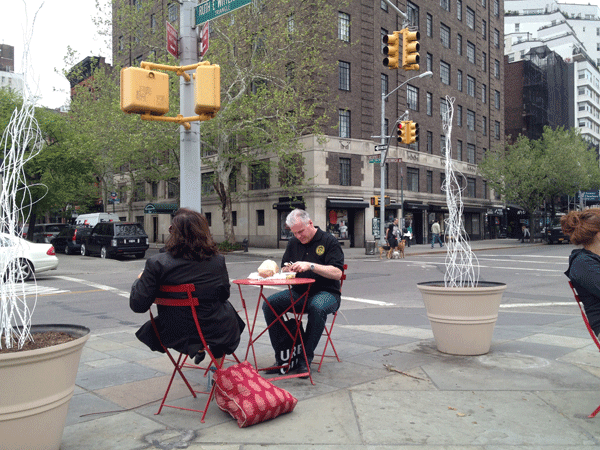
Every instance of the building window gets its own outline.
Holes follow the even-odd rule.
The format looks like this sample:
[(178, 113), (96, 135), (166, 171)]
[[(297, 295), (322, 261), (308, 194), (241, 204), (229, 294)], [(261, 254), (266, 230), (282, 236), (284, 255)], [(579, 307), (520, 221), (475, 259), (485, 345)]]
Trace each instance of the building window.
[(346, 138), (350, 138), (350, 119), (351, 115), (349, 110), (340, 109), (338, 112), (339, 116), (339, 137)]
[(209, 212), (205, 212), (204, 215), (207, 221), (209, 227), (213, 226), (212, 225), (212, 214)]
[(432, 94), (428, 92), (427, 91), (426, 100), (426, 111), (427, 115), (432, 116)]
[(481, 86), (481, 100), (484, 105), (487, 101), (487, 89), (486, 85), (482, 83)]
[(482, 133), (485, 137), (487, 134), (487, 118), (486, 116), (482, 116)]
[(264, 226), (265, 224), (265, 211), (263, 210), (257, 210), (257, 226)]
[(475, 131), (475, 112), (471, 110), (467, 110), (467, 129), (471, 131)]
[(499, 140), (500, 138), (500, 123), (499, 121), (495, 121), (495, 126), (494, 124), (495, 132), (495, 139)]
[[(388, 81), (388, 77), (387, 75), (382, 73), (381, 76), (381, 91), (382, 97), (387, 95), (388, 91), (388, 85), (389, 85)], [(388, 98), (386, 98), (385, 101), (388, 101)]]
[(231, 212), (232, 216), (232, 226), (237, 226), (237, 211), (233, 211)]
[(456, 154), (456, 158), (458, 161), (462, 161), (463, 159), (463, 142), (460, 140), (457, 141)]
[(493, 36), (493, 43), (496, 48), (499, 48), (499, 40), (500, 42), (499, 35), (499, 31), (496, 29), (494, 29)]
[(457, 73), (457, 87), (458, 91), (462, 92), (463, 90), (463, 72), (460, 70), (458, 70)]
[(176, 3), (172, 3), (168, 5), (168, 19), (172, 24), (177, 23), (178, 19), (178, 4)]
[(497, 60), (495, 60), (494, 65), (494, 76), (499, 79), (500, 77), (500, 62)]
[(484, 180), (483, 183), (483, 197), (484, 199), (488, 199), (488, 190), (487, 181)]
[(345, 42), (350, 42), (350, 16), (343, 12), (338, 12), (338, 39)]
[(159, 186), (158, 182), (151, 182), (151, 194), (152, 200), (154, 200), (158, 198), (158, 186)]
[(460, 56), (462, 56), (463, 52), (462, 51), (462, 36), (461, 34), (457, 34), (457, 54)]
[(475, 146), (476, 145), (467, 143), (467, 162), (471, 164), (475, 164)]
[[(175, 198), (179, 197), (180, 187), (179, 179), (175, 178), (172, 178), (168, 180), (167, 185), (167, 197), (172, 199)], [(126, 200), (121, 199), (122, 203)]]
[(428, 13), (426, 17), (426, 28), (427, 36), (429, 37), (433, 37), (433, 19), (432, 15)]
[(426, 67), (428, 71), (432, 71), (433, 57), (434, 56), (430, 53), (427, 53), (426, 58)]
[(441, 98), (440, 101), (440, 112), (441, 120), (443, 121), (447, 113), (448, 109), (448, 104), (445, 98)]
[(388, 7), (387, 3), (383, 0), (380, 0), (380, 5), (381, 9), (387, 12), (388, 12)]
[(450, 10), (450, 0), (440, 0), (440, 7), (445, 10), (449, 12)]
[(122, 36), (121, 35), (118, 39), (118, 50), (119, 52), (123, 52), (124, 48), (124, 37)]
[(410, 85), (407, 85), (407, 104), (409, 109), (416, 111), (418, 111), (418, 88), (415, 87)]
[(445, 174), (446, 173), (442, 172), (440, 174), (440, 190), (443, 194), (445, 191), (443, 190), (445, 183), (445, 178), (446, 180)]
[(462, 127), (463, 121), (463, 109), (461, 105), (457, 105), (457, 126)]
[(350, 63), (343, 61), (339, 61), (339, 89), (341, 90), (350, 91)]
[(154, 33), (157, 31), (157, 23), (156, 14), (151, 14), (150, 19), (150, 24), (151, 32)]
[(440, 154), (441, 156), (445, 156), (446, 152), (446, 140), (445, 135), (440, 135)]
[(269, 168), (268, 161), (267, 161), (251, 165), (250, 182), (250, 190), (255, 190), (268, 189), (270, 186), (269, 180), (270, 176), (270, 172)]
[(470, 63), (475, 64), (476, 60), (476, 48), (475, 44), (471, 43), (472, 42), (467, 41), (467, 59)]
[(499, 5), (500, 1), (498, 0), (494, 0), (493, 12), (495, 16), (499, 17)]
[(201, 174), (201, 191), (202, 195), (210, 195), (215, 193), (214, 183), (214, 179), (215, 175), (214, 172), (207, 172)]
[(408, 19), (407, 19), (410, 25), (414, 27), (419, 28), (419, 7), (409, 1), (407, 1), (407, 13)]
[(407, 170), (407, 190), (410, 191), (415, 192), (419, 192), (419, 169), (415, 168), (408, 167)]
[(481, 32), (482, 30), (482, 36), (483, 40), (486, 40), (487, 30), (487, 22), (484, 20), (482, 20), (482, 27)]
[(340, 168), (340, 180), (339, 182), (341, 186), (351, 186), (351, 158), (339, 158)]
[(428, 193), (433, 193), (433, 172), (428, 170), (426, 174), (426, 182), (427, 186), (426, 188)]
[(294, 33), (295, 29), (295, 19), (294, 14), (290, 14), (287, 18), (288, 28), (287, 26), (288, 35), (292, 35)]
[(450, 48), (451, 36), (450, 28), (444, 24), (440, 24), (440, 37), (442, 45), (442, 46), (446, 48)]
[(476, 85), (475, 78), (468, 75), (467, 76), (467, 92), (471, 97), (475, 97), (475, 87)]
[(433, 146), (432, 142), (433, 138), (433, 134), (431, 131), (427, 131), (426, 140), (426, 147), (427, 153), (432, 154), (433, 154)]
[(467, 6), (466, 9), (466, 15), (467, 17), (466, 22), (468, 27), (473, 30), (475, 29), (475, 12), (471, 8)]
[(143, 182), (138, 182), (135, 184), (135, 188), (133, 194), (133, 200), (134, 202), (139, 201), (144, 201), (146, 200), (145, 187), (145, 183)]
[(495, 103), (495, 107), (496, 109), (500, 109), (500, 92), (497, 90), (495, 90), (495, 97), (494, 101)]
[(460, 21), (462, 21), (462, 0), (457, 0), (457, 19)]
[(449, 64), (443, 61), (440, 61), (440, 78), (443, 84), (450, 85), (450, 72), (451, 68)]
[(467, 197), (476, 198), (476, 179), (474, 178), (467, 178)]

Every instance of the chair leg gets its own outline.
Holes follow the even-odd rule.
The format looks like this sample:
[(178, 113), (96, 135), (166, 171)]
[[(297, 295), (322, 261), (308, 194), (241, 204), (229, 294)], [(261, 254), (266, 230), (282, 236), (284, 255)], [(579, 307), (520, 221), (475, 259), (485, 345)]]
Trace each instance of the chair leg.
[[(323, 351), (321, 357), (317, 371), (320, 372), (323, 362), (325, 357), (333, 357), (335, 356), (338, 362), (341, 362), (341, 359), (340, 359), (331, 337), (332, 330), (337, 317), (337, 312), (333, 314), (333, 318), (329, 327), (329, 329), (326, 324), (324, 331), (325, 331), (324, 336), (327, 337)], [(331, 344), (331, 347), (335, 355), (327, 355), (326, 351), (329, 344)]]
[(589, 415), (588, 418), (594, 418), (598, 413), (599, 411), (600, 413), (600, 406), (598, 406), (594, 411), (594, 412)]
[(158, 411), (155, 415), (159, 415), (161, 412), (164, 405), (169, 392), (174, 380), (176, 373), (179, 373), (182, 379), (190, 391), (194, 398), (196, 398), (196, 393), (181, 370), (185, 363), (187, 359), (187, 355), (185, 355), (183, 362), (181, 361), (184, 355), (180, 353), (176, 362), (168, 350), (166, 353), (171, 360), (174, 365), (174, 368), (165, 393)]

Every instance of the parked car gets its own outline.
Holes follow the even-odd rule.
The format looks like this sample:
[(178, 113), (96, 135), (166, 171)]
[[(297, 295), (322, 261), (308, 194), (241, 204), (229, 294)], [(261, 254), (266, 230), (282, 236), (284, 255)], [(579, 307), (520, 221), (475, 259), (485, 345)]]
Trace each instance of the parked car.
[(34, 273), (38, 273), (57, 269), (59, 261), (55, 254), (55, 249), (51, 244), (45, 243), (33, 243), (13, 235), (0, 233), (0, 272), (6, 278), (9, 274), (11, 259), (8, 257), (12, 255), (12, 249), (17, 246), (16, 255), (16, 261), (20, 271), (20, 275), (25, 280), (31, 279)]
[(561, 227), (560, 222), (560, 218), (555, 218), (550, 226), (546, 227), (545, 232), (545, 236), (548, 243), (549, 244), (567, 242), (569, 242), (569, 237), (564, 234)]
[(55, 248), (56, 252), (63, 252), (68, 255), (71, 254), (80, 254), (81, 250), (81, 244), (83, 243), (84, 237), (90, 234), (93, 227), (83, 226), (71, 226), (67, 228), (64, 228), (58, 235), (51, 239), (51, 243)]
[(119, 216), (113, 213), (90, 213), (78, 215), (75, 221), (75, 225), (83, 225), (92, 227), (101, 222), (116, 222), (120, 221)]
[[(36, 224), (34, 227), (34, 232), (32, 242), (39, 243), (50, 243), (53, 238), (58, 235), (60, 231), (70, 226), (68, 224), (60, 223), (45, 223), (43, 224)], [(25, 225), (23, 228), (23, 238), (27, 239), (28, 234), (29, 230), (29, 226)]]
[(143, 258), (146, 251), (149, 247), (148, 237), (142, 225), (138, 223), (124, 222), (101, 222), (94, 226), (90, 234), (84, 237), (81, 246), (81, 254), (85, 256), (92, 254), (98, 254), (103, 258), (112, 258), (127, 255), (133, 255), (137, 258)]

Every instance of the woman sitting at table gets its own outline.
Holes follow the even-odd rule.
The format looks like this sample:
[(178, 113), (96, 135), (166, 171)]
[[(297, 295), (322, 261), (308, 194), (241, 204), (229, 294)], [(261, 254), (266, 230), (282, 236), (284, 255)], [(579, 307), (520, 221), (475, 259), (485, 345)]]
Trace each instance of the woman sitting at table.
[(569, 258), (569, 267), (565, 274), (572, 282), (577, 291), (582, 302), (590, 325), (596, 335), (600, 335), (600, 209), (590, 209), (582, 211), (572, 211), (561, 218), (561, 226), (564, 233), (569, 236), (570, 242), (576, 245), (582, 245), (583, 248), (574, 249)]
[[(159, 292), (159, 286), (166, 285), (195, 284), (195, 290), (193, 295), (199, 299), (199, 304), (196, 309), (202, 333), (214, 357), (220, 362), (224, 355), (233, 353), (239, 344), (241, 333), (246, 326), (228, 300), (230, 293), (230, 284), (224, 257), (218, 253), (217, 247), (211, 236), (207, 221), (204, 216), (188, 208), (181, 208), (175, 214), (169, 230), (170, 235), (162, 252), (149, 258), (146, 262), (144, 270), (133, 283), (130, 296), (130, 306), (133, 311), (139, 313), (148, 312), (156, 297), (165, 298), (177, 298), (175, 294)], [(167, 347), (194, 358), (196, 365), (204, 359), (205, 353), (190, 308), (157, 305), (159, 315), (154, 318), (162, 343)], [(150, 320), (137, 331), (136, 336), (153, 350), (163, 352)]]

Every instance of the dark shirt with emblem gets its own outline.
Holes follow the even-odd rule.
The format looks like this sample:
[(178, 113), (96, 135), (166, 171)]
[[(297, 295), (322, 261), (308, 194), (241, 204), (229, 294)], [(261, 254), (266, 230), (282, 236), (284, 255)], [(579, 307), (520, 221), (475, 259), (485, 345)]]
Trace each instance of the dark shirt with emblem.
[[(318, 226), (317, 230), (312, 240), (306, 244), (302, 244), (297, 238), (293, 237), (289, 240), (284, 254), (282, 260), (282, 266), (286, 263), (291, 263), (299, 261), (304, 261), (322, 265), (331, 265), (343, 271), (344, 259), (344, 255), (341, 247), (337, 239), (333, 235), (323, 232)], [(298, 277), (305, 278), (311, 278), (317, 280), (310, 287), (311, 295), (323, 291), (330, 292), (340, 297), (341, 293), (340, 280), (334, 280), (323, 277), (309, 270), (298, 274)], [(301, 294), (305, 292), (308, 287), (305, 285), (292, 286), (295, 291)]]

